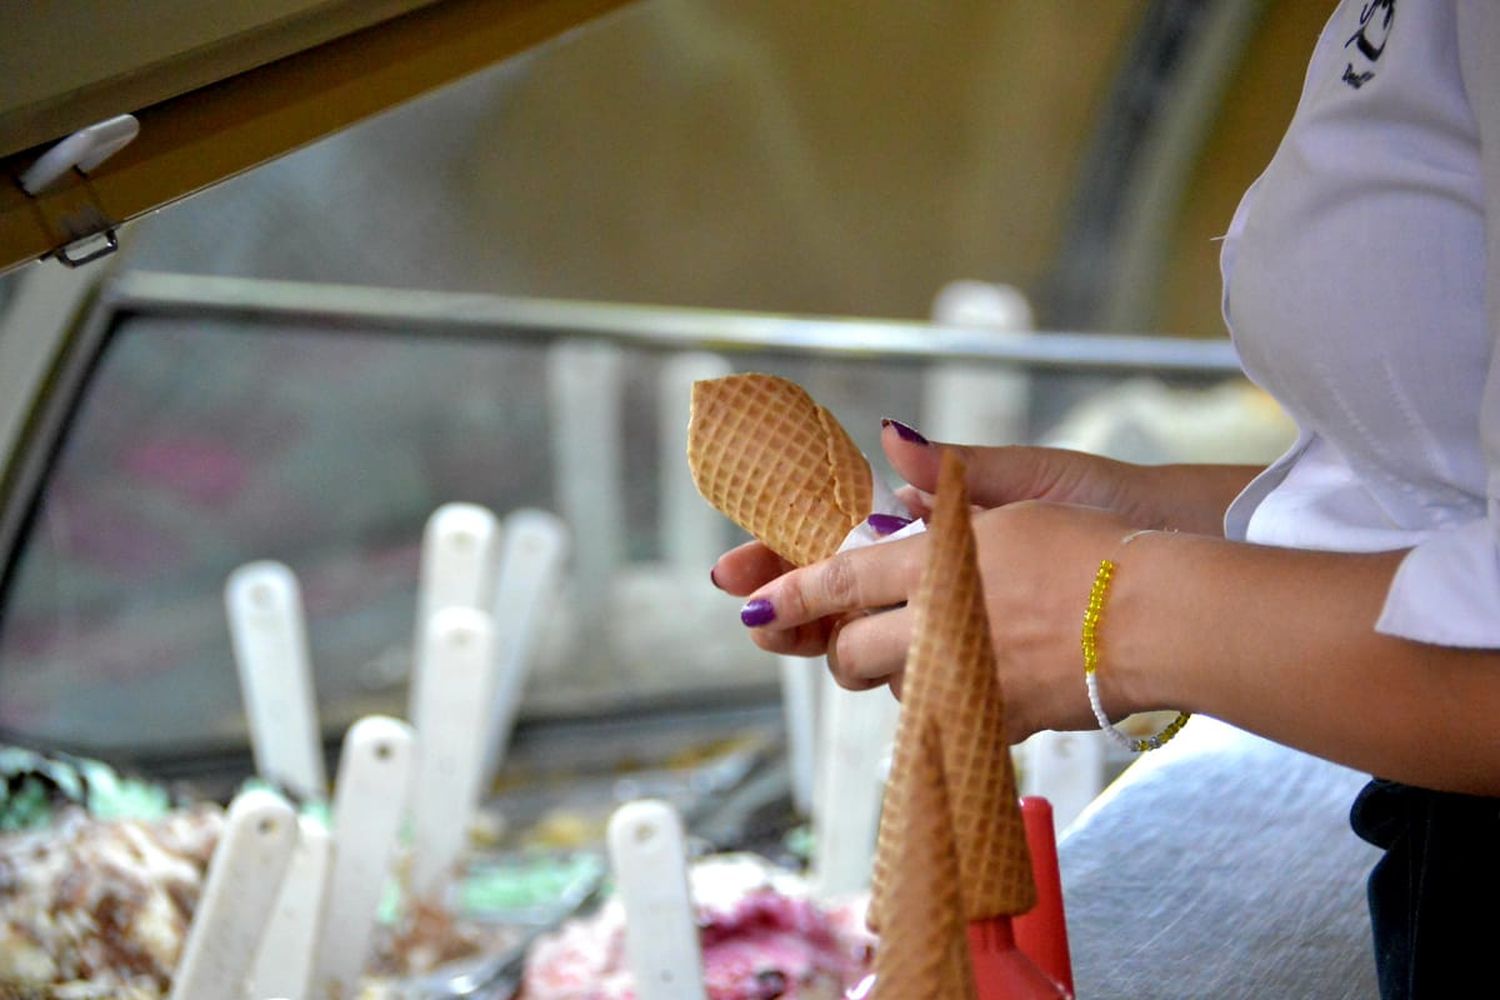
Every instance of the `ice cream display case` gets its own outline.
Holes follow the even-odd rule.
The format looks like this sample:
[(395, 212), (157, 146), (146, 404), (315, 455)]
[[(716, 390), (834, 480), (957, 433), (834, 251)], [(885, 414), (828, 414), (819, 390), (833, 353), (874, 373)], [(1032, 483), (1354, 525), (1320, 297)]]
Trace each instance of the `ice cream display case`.
[[(934, 951), (901, 931), (930, 923), (957, 995), (971, 954), (979, 1000), (996, 996), (998, 969), (1037, 965), (1030, 996), (1286, 994), (1324, 969), (1358, 993), (1359, 910), (1319, 880), (1365, 862), (1325, 828), (1350, 775), (1203, 722), (1142, 768), (1097, 733), (1043, 733), (1012, 751), (985, 737), (986, 771), (1004, 770), (1002, 839), (1014, 864), (1003, 888), (945, 869), (940, 902), (887, 869), (871, 903), (879, 847), (941, 865), (956, 840), (939, 760), (930, 699), (902, 744), (897, 701), (838, 689), (821, 664), (757, 651), (707, 567), (745, 534), (700, 497), (688, 462), (693, 385), (751, 372), (807, 403), (849, 468), (873, 467), (858, 504), (885, 503), (892, 481), (877, 446), (881, 417), (897, 416), (944, 440), (1051, 443), (1140, 462), (1272, 460), (1293, 436), (1287, 418), (1240, 375), (1229, 343), (1129, 331), (1214, 332), (1219, 309), (1208, 244), (1297, 90), (1271, 72), (1317, 6), (1285, 2), (959, 4), (940, 16), (891, 0), (855, 16), (795, 0), (694, 5), (606, 0), (410, 0), (370, 6), (287, 0), (312, 21), (245, 6), (238, 14), (274, 28), (246, 43), (189, 44), (172, 74), (139, 66), (49, 100), (84, 125), (141, 88), (140, 137), (97, 169), (63, 170), (55, 187), (0, 196), (0, 267), (99, 238), (120, 252), (73, 272), (47, 261), (0, 274), (0, 997), (755, 1000), (870, 996), (881, 890), (902, 921), (884, 955), (918, 956), (883, 1000)], [(19, 179), (65, 122), (21, 141), (0, 100), (0, 169)], [(1198, 816), (1122, 862), (1116, 847), (1165, 812)], [(1195, 921), (1169, 942), (1130, 919), (1149, 893), (1156, 922)], [(1210, 927), (1242, 927), (1219, 963), (1196, 962)], [(1242, 891), (1278, 863), (1299, 874), (1292, 893)], [(1241, 807), (1203, 816), (1191, 790), (1222, 786)], [(1218, 867), (1183, 872), (1200, 828)], [(918, 816), (922, 835), (876, 836), (891, 816)], [(153, 41), (167, 49), (208, 24), (200, 17)], [(703, 492), (732, 513), (736, 490)]]
[[(777, 682), (738, 637), (713, 626), (733, 603), (696, 582), (734, 532), (696, 496), (681, 460), (687, 387), (695, 376), (746, 366), (781, 369), (834, 403), (866, 453), (880, 424), (876, 404), (921, 411), (924, 386), (975, 359), (1083, 370), (1228, 375), (1235, 364), (1227, 344), (1148, 338), (1016, 334), (891, 323), (756, 316), (133, 273), (111, 283), (63, 358), (12, 471), (3, 537), (11, 554), (6, 577), (3, 726), (78, 752), (149, 759), (156, 749), (210, 757), (245, 734), (235, 673), (211, 667), (230, 652), (222, 590), (237, 566), (276, 559), (298, 570), (327, 722), (341, 726), (404, 689), (424, 523), (445, 502), (476, 502), (503, 518), (533, 509), (562, 519), (572, 567), (534, 640), (540, 686), (527, 697), (532, 714), (669, 704), (703, 693), (766, 690)], [(1243, 448), (1275, 448), (1286, 425), (1267, 409), (1268, 435), (1240, 434)], [(111, 681), (108, 705), (79, 686), (91, 678)], [(925, 404), (941, 408), (954, 394), (946, 391)]]
[[(377, 987), (428, 995), (508, 995), (538, 934), (597, 902), (609, 875), (605, 829), (619, 806), (646, 798), (670, 806), (691, 853), (753, 852), (756, 862), (707, 864), (697, 881), (739, 888), (700, 918), (735, 942), (747, 927), (815, 927), (831, 951), (807, 953), (805, 937), (771, 938), (779, 974), (869, 945), (857, 936), (896, 704), (886, 696), (840, 693), (803, 661), (779, 662), (743, 641), (732, 601), (709, 586), (704, 569), (737, 533), (695, 493), (683, 456), (692, 381), (742, 370), (781, 372), (810, 388), (872, 455), (882, 407), (897, 405), (942, 432), (1077, 443), (1136, 457), (1182, 458), (1229, 446), (1181, 430), (1233, 425), (1240, 446), (1274, 450), (1286, 431), (1279, 415), (1237, 380), (1227, 344), (1144, 337), (1030, 332), (998, 318), (927, 324), (668, 309), (130, 272), (108, 281), (63, 347), (9, 469), (2, 537), (8, 554), (0, 635), (0, 720), (9, 743), (50, 752), (12, 762), (7, 803), (24, 852), (41, 844), (57, 858), (27, 885), (45, 911), (66, 868), (102, 864), (113, 873), (77, 900), (118, 899), (121, 860), (144, 850), (174, 875), (157, 899), (199, 899), (213, 877), (202, 842), (250, 821), (220, 807), (258, 776), (308, 813), (393, 832), (372, 866), (419, 880), (433, 853), (459, 865), (437, 911), (387, 898), (359, 947), (376, 954)], [(598, 982), (620, 973), (582, 959), (620, 947), (618, 918), (602, 914), (548, 945), (545, 980)], [(976, 405), (1085, 376), (1106, 386), (1078, 392), (1072, 416), (1038, 433), (1019, 408)], [(171, 955), (193, 953), (179, 903), (153, 926), (158, 956), (136, 986), (166, 994)], [(411, 783), (429, 806), (398, 836), (400, 795), (352, 802), (362, 746), (378, 788)], [(379, 774), (402, 759), (403, 719), (432, 734), (445, 771)], [(453, 810), (453, 787), (482, 788), (477, 810)], [(1043, 775), (1046, 753), (1019, 761), (1023, 788)], [(328, 885), (363, 883), (323, 859)], [(143, 910), (110, 931), (133, 941)], [(1103, 760), (1103, 747), (1091, 795), (1120, 762)], [(736, 900), (782, 900), (750, 916)], [(501, 679), (488, 688), (462, 686), (481, 674)], [(285, 869), (319, 862), (288, 853)]]

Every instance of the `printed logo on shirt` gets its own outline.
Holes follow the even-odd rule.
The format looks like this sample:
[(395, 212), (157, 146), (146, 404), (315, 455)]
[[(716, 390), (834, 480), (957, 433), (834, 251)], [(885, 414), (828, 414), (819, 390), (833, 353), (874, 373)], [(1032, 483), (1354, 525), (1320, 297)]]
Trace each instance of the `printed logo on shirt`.
[(1361, 7), (1358, 28), (1343, 45), (1350, 56), (1341, 80), (1356, 90), (1374, 78), (1376, 65), (1386, 48), (1393, 22), (1396, 0), (1370, 0)]

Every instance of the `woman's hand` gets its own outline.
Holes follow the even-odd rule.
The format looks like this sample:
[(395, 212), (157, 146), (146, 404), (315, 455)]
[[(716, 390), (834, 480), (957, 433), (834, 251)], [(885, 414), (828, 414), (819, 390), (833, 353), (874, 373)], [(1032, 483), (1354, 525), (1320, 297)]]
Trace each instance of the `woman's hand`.
[[(1078, 646), (1080, 622), (1099, 560), (1113, 554), (1132, 526), (1115, 514), (1087, 507), (1043, 502), (1021, 502), (979, 513), (974, 522), (987, 613), (1002, 687), (1006, 694), (1007, 737), (1015, 742), (1042, 728), (1066, 729), (1092, 726)], [(925, 561), (925, 535), (841, 553), (818, 564), (784, 573), (751, 593), (747, 606), (756, 644), (778, 653), (813, 654), (826, 651), (835, 677), (842, 686), (861, 690), (889, 682), (897, 692), (910, 636), (912, 611), (904, 605), (917, 592)], [(1105, 702), (1116, 715), (1135, 710), (1124, 676), (1116, 673), (1104, 690)]]
[[(924, 517), (930, 512), (931, 490), (935, 488), (942, 449), (951, 448), (961, 452), (967, 464), (967, 487), (972, 502), (979, 508), (996, 507), (1019, 501), (1038, 500), (1092, 507), (1112, 511), (1134, 527), (1167, 529), (1211, 535), (1221, 535), (1223, 514), (1229, 503), (1258, 470), (1252, 467), (1195, 465), (1140, 466), (1076, 451), (1028, 446), (978, 447), (933, 443), (903, 423), (887, 420), (882, 435), (882, 446), (892, 466), (909, 483), (896, 493), (916, 517)], [(724, 554), (711, 572), (715, 585), (736, 596), (746, 596), (793, 567), (753, 541)], [(806, 656), (822, 652), (814, 643), (806, 643)]]
[[(908, 481), (898, 493), (916, 517), (929, 514), (943, 448), (960, 450), (967, 464), (967, 489), (977, 512), (975, 526), (992, 638), (1007, 699), (1008, 735), (1017, 740), (1040, 728), (1074, 728), (1092, 725), (1078, 649), (1079, 622), (1099, 560), (1111, 556), (1130, 530), (1150, 527), (1219, 535), (1224, 508), (1257, 470), (1225, 466), (1138, 466), (1080, 452), (1034, 447), (972, 447), (933, 443), (903, 423), (886, 420), (881, 443), (893, 467)], [(898, 695), (910, 632), (910, 613), (904, 606), (917, 588), (925, 561), (925, 541), (920, 537), (859, 549), (798, 571), (759, 543), (750, 542), (722, 556), (711, 573), (717, 587), (748, 599), (741, 616), (758, 646), (777, 653), (806, 656), (827, 655), (834, 677), (845, 687), (860, 690), (890, 683)], [(1120, 671), (1101, 679), (1105, 704), (1118, 716), (1143, 707)]]
[(911, 485), (897, 492), (914, 513), (924, 517), (930, 508), (930, 493), (936, 486), (942, 451), (949, 448), (961, 454), (967, 466), (966, 482), (971, 502), (984, 509), (1020, 501), (1041, 500), (1099, 508), (1114, 512), (1137, 528), (1158, 528), (1216, 536), (1222, 535), (1222, 518), (1230, 502), (1260, 470), (1253, 466), (1187, 465), (1136, 465), (1078, 451), (1032, 446), (980, 447), (933, 443), (906, 425), (887, 419), (882, 435), (882, 446), (894, 469)]
[[(1225, 507), (1256, 471), (1249, 467), (1215, 466), (1138, 466), (1080, 452), (1038, 447), (972, 447), (933, 443), (905, 424), (885, 420), (881, 443), (893, 467), (908, 481), (898, 493), (914, 515), (924, 518), (930, 511), (931, 490), (935, 488), (942, 449), (960, 450), (967, 464), (967, 485), (971, 500), (978, 508), (996, 508), (1022, 501), (1044, 501), (1109, 510), (1130, 528), (1156, 527), (1218, 535)], [(758, 543), (752, 541), (722, 556), (711, 572), (714, 584), (730, 594), (748, 598), (793, 567)], [(792, 655), (821, 656), (843, 622), (831, 617), (757, 635), (764, 647)], [(915, 584), (912, 572), (920, 572), (920, 564), (899, 567), (906, 577), (889, 581), (883, 589), (904, 595), (887, 603), (898, 603)], [(876, 686), (877, 681), (842, 672), (839, 680), (848, 685)], [(881, 622), (892, 639), (904, 634), (901, 619)], [(747, 624), (755, 625), (757, 613), (753, 607), (744, 614)]]
[[(1500, 716), (1500, 651), (1447, 648), (1384, 635), (1374, 629), (1403, 552), (1335, 553), (1233, 543), (1211, 537), (1217, 517), (1203, 517), (1242, 484), (1251, 470), (1171, 468), (1126, 474), (1121, 492), (1110, 494), (1109, 480), (1071, 474), (1100, 460), (1021, 449), (969, 449), (971, 498), (1002, 505), (975, 515), (978, 556), (1007, 715), (1006, 738), (1015, 743), (1041, 728), (1092, 728), (1077, 644), (1081, 617), (1100, 558), (1114, 558), (1121, 566), (1111, 586), (1099, 638), (1101, 699), (1113, 719), (1140, 710), (1170, 708), (1214, 716), (1265, 737), (1392, 780), (1471, 794), (1500, 795), (1500, 749), (1493, 720)], [(910, 631), (910, 613), (900, 605), (915, 593), (926, 559), (921, 536), (852, 551), (795, 571), (758, 545), (743, 546), (719, 559), (714, 576), (724, 590), (749, 598), (745, 616), (758, 645), (781, 652), (830, 653), (834, 673), (845, 686), (874, 686), (888, 679), (897, 689)], [(885, 440), (894, 464), (919, 487), (932, 488), (936, 461), (892, 448), (890, 429)], [(1130, 530), (1153, 526), (1178, 528), (1175, 534), (1151, 534), (1120, 548)], [(988, 462), (1009, 456), (1003, 482), (985, 477)], [(1178, 503), (1160, 485), (1176, 483), (1182, 494)], [(935, 450), (934, 446), (902, 441), (897, 446)]]

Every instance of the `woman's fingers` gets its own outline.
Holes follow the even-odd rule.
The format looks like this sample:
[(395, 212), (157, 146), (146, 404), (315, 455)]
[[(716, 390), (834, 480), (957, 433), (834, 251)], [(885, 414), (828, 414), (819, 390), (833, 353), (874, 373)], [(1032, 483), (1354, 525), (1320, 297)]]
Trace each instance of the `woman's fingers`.
[(803, 624), (789, 629), (777, 629), (755, 628), (750, 630), (750, 638), (760, 649), (777, 654), (810, 657), (824, 655), (828, 650), (835, 624), (831, 619)]
[(743, 623), (751, 628), (783, 630), (828, 617), (884, 608), (905, 603), (918, 578), (926, 539), (920, 535), (843, 552), (807, 567), (792, 570), (754, 591), (740, 612)]
[(902, 423), (887, 419), (884, 423), (881, 444), (897, 474), (920, 491), (935, 490), (943, 450), (956, 450), (966, 462), (966, 482), (971, 502), (983, 507), (993, 507), (1021, 500), (1038, 499), (1109, 507), (1121, 491), (1124, 465), (1097, 457), (1063, 449), (1021, 446), (978, 447), (932, 442)]
[(972, 501), (983, 506), (996, 506), (1012, 501), (1037, 497), (1039, 467), (1036, 453), (1039, 449), (995, 447), (973, 447), (926, 441), (900, 422), (889, 421), (882, 432), (882, 445), (894, 469), (906, 482), (930, 495), (936, 488), (942, 452), (947, 449), (959, 452), (967, 464), (966, 483)]
[(758, 541), (749, 541), (725, 553), (711, 569), (710, 576), (715, 586), (731, 595), (743, 597), (793, 568), (788, 562)]
[(826, 655), (831, 672), (840, 686), (853, 690), (864, 690), (888, 683), (903, 670), (910, 634), (911, 612), (903, 607), (872, 614), (857, 614), (824, 619), (782, 630), (758, 628), (751, 632), (752, 641), (763, 650), (783, 655), (811, 656)]
[(834, 629), (829, 639), (828, 659), (831, 672), (840, 685), (851, 690), (862, 690), (888, 683), (899, 676), (904, 666), (911, 633), (911, 613), (909, 608), (901, 607), (873, 614), (843, 618)]
[(920, 490), (910, 485), (904, 485), (897, 488), (894, 492), (897, 499), (915, 519), (930, 519), (935, 498), (930, 494)]

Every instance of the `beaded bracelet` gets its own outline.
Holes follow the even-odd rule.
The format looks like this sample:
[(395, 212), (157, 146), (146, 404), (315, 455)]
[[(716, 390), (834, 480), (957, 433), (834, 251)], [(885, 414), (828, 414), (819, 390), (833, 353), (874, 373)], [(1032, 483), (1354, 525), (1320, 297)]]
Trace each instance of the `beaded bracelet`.
[[(1102, 705), (1097, 678), (1098, 660), (1097, 629), (1116, 564), (1110, 559), (1103, 559), (1097, 571), (1083, 618), (1081, 641), (1087, 690), (1091, 708), (1102, 730), (1119, 744), (1136, 753), (1157, 749), (1166, 744), (1181, 730), (1190, 717), (1190, 713), (1180, 711), (1173, 721), (1155, 735), (1145, 738), (1132, 737), (1117, 728), (1109, 719)], [(1148, 530), (1138, 530), (1127, 535), (1120, 544), (1121, 549)]]

